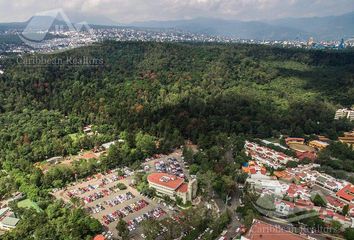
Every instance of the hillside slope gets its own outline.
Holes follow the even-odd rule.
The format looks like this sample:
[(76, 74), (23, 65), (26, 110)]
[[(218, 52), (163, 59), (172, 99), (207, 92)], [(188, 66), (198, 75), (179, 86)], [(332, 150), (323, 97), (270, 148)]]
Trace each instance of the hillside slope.
[(24, 108), (47, 109), (54, 109), (66, 114), (73, 113), (84, 117), (89, 121), (107, 122), (123, 129), (145, 128), (149, 130), (168, 126), (172, 129), (178, 129), (187, 137), (196, 137), (202, 133), (218, 130), (222, 131), (270, 136), (274, 130), (289, 133), (300, 131), (298, 134), (324, 131), (333, 134), (332, 125), (335, 104), (350, 106), (354, 101), (354, 70), (353, 66), (354, 53), (350, 51), (338, 52), (329, 52), (274, 48), (250, 45), (204, 44), (133, 43), (118, 43), (108, 42), (101, 45), (78, 49), (56, 55), (45, 55), (46, 58), (96, 58), (103, 59), (104, 64), (98, 66), (56, 65), (52, 64), (36, 67), (7, 62), (5, 66), (5, 73), (0, 79), (1, 98), (0, 103), (2, 111), (18, 111)]

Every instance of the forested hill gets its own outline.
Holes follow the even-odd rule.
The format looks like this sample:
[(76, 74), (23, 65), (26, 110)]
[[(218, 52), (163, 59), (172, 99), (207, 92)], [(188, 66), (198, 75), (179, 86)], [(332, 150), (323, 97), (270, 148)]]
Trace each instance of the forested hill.
[(264, 137), (281, 133), (299, 136), (305, 133), (323, 133), (335, 138), (337, 132), (348, 129), (348, 122), (334, 123), (333, 118), (336, 105), (351, 106), (354, 102), (354, 51), (315, 51), (275, 48), (265, 46), (249, 45), (162, 43), (134, 43), (106, 42), (102, 44), (52, 55), (36, 56), (53, 59), (62, 58), (74, 58), (103, 59), (104, 64), (96, 66), (62, 65), (49, 64), (39, 67), (25, 66), (15, 59), (4, 62), (5, 74), (0, 76), (0, 107), (3, 124), (7, 118), (8, 124), (25, 111), (54, 110), (64, 116), (73, 115), (81, 119), (82, 123), (106, 124), (115, 129), (124, 130), (135, 130), (142, 129), (159, 137), (166, 137), (178, 132), (181, 136), (195, 140), (216, 131), (225, 133), (248, 134)]

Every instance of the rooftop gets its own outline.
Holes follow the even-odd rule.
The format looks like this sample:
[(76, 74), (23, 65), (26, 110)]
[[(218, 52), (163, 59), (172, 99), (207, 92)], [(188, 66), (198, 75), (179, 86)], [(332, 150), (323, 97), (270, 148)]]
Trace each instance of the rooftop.
[(317, 156), (316, 157), (316, 153), (309, 151), (301, 152), (297, 151), (296, 154), (298, 159), (299, 158), (301, 160), (305, 159), (306, 158), (311, 160), (315, 160)]
[(297, 200), (296, 201), (296, 205), (307, 206), (312, 206), (315, 204), (311, 203), (313, 202), (309, 200), (299, 199)]
[(106, 238), (102, 235), (96, 235), (93, 240), (105, 240)]
[(106, 149), (107, 149), (111, 148), (109, 147), (115, 144), (115, 141), (111, 141), (113, 142), (110, 142), (102, 144), (102, 147)]
[(274, 175), (279, 178), (287, 179), (291, 179), (292, 177), (289, 173), (288, 171), (284, 170), (282, 171), (274, 171)]
[(159, 185), (175, 190), (179, 187), (184, 183), (184, 179), (180, 178), (170, 174), (164, 173), (151, 173), (147, 178), (148, 182), (150, 182)]
[(300, 240), (307, 239), (307, 238), (284, 230), (279, 227), (272, 225), (266, 223), (256, 219), (248, 232), (245, 236), (247, 238), (251, 240), (285, 240), (283, 239), (290, 240)]
[(188, 184), (184, 183), (176, 190), (179, 192), (180, 192), (184, 193), (188, 191)]
[(10, 217), (6, 217), (1, 221), (3, 225), (15, 227), (19, 221), (19, 219), (18, 218)]
[(2, 216), (9, 211), (9, 208), (7, 207), (5, 208), (1, 208), (0, 211), (0, 218)]
[(53, 157), (46, 160), (47, 162), (58, 161), (62, 160), (64, 158), (60, 156), (55, 156), (57, 157)]
[(317, 140), (312, 140), (314, 141), (310, 141), (309, 144), (313, 144), (321, 146), (328, 146), (329, 144), (325, 142)]
[(349, 201), (349, 202), (354, 200), (354, 185), (349, 184), (343, 188), (339, 191), (338, 191), (336, 195), (348, 201)]
[(304, 143), (305, 139), (304, 138), (290, 137), (289, 137), (285, 139), (286, 142), (291, 141), (303, 141)]
[(326, 199), (328, 203), (332, 205), (333, 206), (341, 208), (343, 208), (346, 204), (338, 199), (335, 198), (331, 196), (325, 196)]
[(350, 132), (345, 132), (344, 135), (345, 137), (349, 137), (353, 138), (354, 136), (354, 131)]

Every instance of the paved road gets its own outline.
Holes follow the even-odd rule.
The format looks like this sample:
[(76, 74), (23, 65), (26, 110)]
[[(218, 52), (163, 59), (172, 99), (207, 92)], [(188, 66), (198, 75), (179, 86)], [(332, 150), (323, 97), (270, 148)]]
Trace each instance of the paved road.
[(242, 196), (242, 191), (237, 187), (236, 191), (229, 203), (230, 206), (225, 206), (227, 205), (223, 204), (223, 209), (219, 209), (223, 211), (227, 210), (226, 209), (230, 210), (233, 213), (231, 222), (228, 226), (226, 230), (227, 230), (227, 234), (224, 236), (228, 239), (232, 239), (238, 235), (238, 231), (237, 230), (241, 227), (242, 223), (241, 220), (240, 215), (235, 212), (235, 211), (240, 205), (240, 200)]

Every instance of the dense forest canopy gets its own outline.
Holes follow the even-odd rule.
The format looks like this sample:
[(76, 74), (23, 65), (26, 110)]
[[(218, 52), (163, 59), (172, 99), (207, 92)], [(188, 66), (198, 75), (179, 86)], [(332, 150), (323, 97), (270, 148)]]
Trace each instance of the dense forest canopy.
[(94, 67), (49, 64), (41, 67), (26, 66), (12, 62), (5, 63), (6, 73), (1, 79), (1, 106), (2, 111), (20, 110), (25, 107), (29, 108), (58, 110), (65, 114), (73, 113), (85, 117), (87, 121), (113, 122), (119, 119), (122, 124), (121, 128), (125, 128), (132, 123), (131, 118), (137, 118), (132, 122), (140, 127), (144, 126), (145, 117), (153, 123), (172, 118), (159, 115), (171, 109), (183, 116), (176, 116), (176, 121), (185, 118), (198, 120), (202, 116), (225, 117), (233, 130), (237, 130), (236, 125), (251, 116), (252, 120), (247, 130), (256, 133), (257, 122), (267, 119), (270, 115), (279, 120), (280, 125), (274, 129), (290, 129), (287, 125), (294, 117), (292, 113), (306, 113), (316, 110), (309, 118), (313, 121), (324, 119), (333, 113), (333, 104), (351, 105), (354, 101), (354, 74), (353, 61), (354, 51), (337, 52), (313, 51), (294, 49), (271, 48), (266, 46), (213, 44), (132, 43), (118, 43), (108, 42), (101, 45), (78, 49), (53, 56), (45, 54), (45, 58), (65, 57), (72, 58), (102, 58), (105, 64)]
[[(305, 134), (321, 133), (333, 138), (352, 127), (348, 121), (333, 121), (334, 111), (338, 105), (349, 106), (354, 103), (354, 51), (313, 51), (297, 49), (287, 49), (253, 45), (221, 44), (147, 43), (132, 43), (106, 42), (105, 43), (52, 55), (38, 55), (34, 57), (48, 59), (53, 63), (37, 66), (22, 64), (27, 59), (35, 56), (25, 56), (19, 59), (7, 59), (3, 64), (6, 70), (0, 79), (0, 108), (1, 112), (0, 121), (3, 126), (0, 139), (2, 144), (2, 160), (8, 159), (10, 154), (33, 162), (42, 160), (46, 157), (71, 153), (79, 147), (70, 145), (70, 139), (65, 138), (70, 134), (80, 131), (84, 124), (93, 123), (106, 126), (106, 131), (116, 135), (123, 130), (148, 132), (157, 137), (167, 139), (177, 135), (196, 141), (213, 132), (219, 132), (251, 135), (261, 137), (283, 134), (298, 136)], [(86, 66), (69, 64), (53, 64), (54, 60), (59, 58), (102, 59), (103, 64)], [(8, 150), (16, 150), (8, 155)]]

